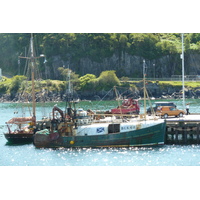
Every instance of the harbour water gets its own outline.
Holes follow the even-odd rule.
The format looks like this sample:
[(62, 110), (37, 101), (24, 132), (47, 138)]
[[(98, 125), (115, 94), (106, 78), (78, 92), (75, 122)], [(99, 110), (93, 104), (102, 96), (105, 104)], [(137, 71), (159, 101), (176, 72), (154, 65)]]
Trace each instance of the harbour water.
[[(199, 187), (198, 183), (199, 177), (200, 155), (200, 145), (190, 145), (186, 146), (176, 145), (166, 145), (155, 147), (116, 148), (80, 149), (36, 149), (33, 144), (17, 145), (8, 145), (3, 133), (6, 129), (5, 122), (15, 115), (17, 115), (16, 106), (19, 104), (1, 103), (0, 108), (0, 174), (1, 180), (0, 184), (1, 190), (1, 195), (5, 200), (9, 199), (20, 198), (21, 200), (32, 199), (58, 199), (65, 198), (78, 199), (87, 198), (88, 200), (101, 199), (148, 199), (192, 199), (194, 200), (199, 199)], [(101, 102), (81, 102), (80, 107), (87, 109), (101, 109), (108, 110), (114, 106), (117, 106), (117, 102), (107, 101)], [(38, 103), (37, 110), (38, 118), (48, 115), (55, 103), (48, 103), (44, 105)], [(199, 101), (197, 104), (191, 104), (190, 111), (200, 113), (198, 105)], [(64, 108), (65, 104), (57, 102), (59, 107)], [(181, 107), (181, 102), (176, 100), (177, 107)]]
[[(115, 148), (99, 148), (93, 149), (89, 148), (77, 149), (66, 149), (62, 148), (58, 149), (36, 149), (33, 144), (13, 145), (8, 144), (3, 134), (7, 129), (5, 122), (12, 118), (16, 112), (16, 106), (20, 105), (13, 103), (1, 103), (0, 106), (1, 113), (0, 122), (1, 126), (0, 133), (0, 153), (1, 151), (0, 162), (0, 166), (200, 166), (200, 145), (165, 145), (154, 147), (147, 147)], [(80, 103), (77, 106), (87, 109), (99, 109), (108, 110), (117, 104), (117, 102), (111, 101), (94, 102), (86, 101)], [(46, 103), (45, 105), (39, 104), (37, 106), (37, 112), (40, 118), (44, 115), (48, 115), (55, 103)], [(199, 108), (200, 100), (195, 100), (196, 102), (192, 103), (193, 100), (186, 100), (191, 103), (190, 112), (196, 112), (200, 113)], [(181, 100), (172, 100), (177, 104), (178, 108), (181, 108), (182, 104)], [(57, 104), (60, 108), (64, 108), (65, 103), (58, 103)], [(41, 110), (45, 107), (45, 111)], [(141, 109), (142, 111), (142, 104)]]

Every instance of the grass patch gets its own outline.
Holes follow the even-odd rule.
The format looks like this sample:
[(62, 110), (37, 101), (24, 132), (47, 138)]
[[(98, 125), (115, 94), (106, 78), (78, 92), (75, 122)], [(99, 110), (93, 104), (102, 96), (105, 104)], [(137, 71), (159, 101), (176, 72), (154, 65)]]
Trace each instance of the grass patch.
[[(159, 84), (167, 85), (176, 86), (174, 87), (178, 86), (182, 86), (182, 81), (159, 81)], [(197, 81), (193, 82), (195, 81), (188, 82), (190, 81), (185, 81), (187, 82), (184, 82), (185, 87), (188, 87), (193, 88), (200, 87), (200, 81)]]

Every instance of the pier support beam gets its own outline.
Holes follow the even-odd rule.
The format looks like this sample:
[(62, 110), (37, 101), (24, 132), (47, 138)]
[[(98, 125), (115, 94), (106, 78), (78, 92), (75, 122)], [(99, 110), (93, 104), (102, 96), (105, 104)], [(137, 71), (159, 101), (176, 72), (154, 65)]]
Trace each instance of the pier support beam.
[(199, 135), (200, 130), (199, 132), (200, 128), (200, 124), (198, 122), (197, 127), (197, 144), (199, 144), (199, 138), (200, 140)]
[(200, 144), (200, 120), (191, 120), (193, 119), (187, 120), (178, 120), (177, 119), (173, 120), (167, 121), (166, 129), (165, 142), (167, 144), (181, 144), (185, 145), (190, 144)]

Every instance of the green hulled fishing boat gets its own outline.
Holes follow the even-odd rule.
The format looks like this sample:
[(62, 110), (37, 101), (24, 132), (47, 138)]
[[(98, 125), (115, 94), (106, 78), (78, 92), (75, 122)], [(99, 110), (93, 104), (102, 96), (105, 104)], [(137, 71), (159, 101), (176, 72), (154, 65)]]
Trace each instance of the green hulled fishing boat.
[[(145, 113), (142, 115), (135, 116), (124, 114), (100, 114), (93, 112), (89, 110), (85, 111), (81, 109), (76, 110), (74, 102), (70, 98), (70, 92), (68, 98), (66, 109), (67, 110), (63, 111), (55, 105), (52, 111), (52, 119), (45, 123), (41, 122), (40, 126), (38, 126), (38, 130), (34, 136), (34, 145), (39, 148), (55, 148), (60, 147), (69, 148), (76, 147), (74, 148), (95, 147), (129, 147), (136, 146), (159, 145), (164, 144), (166, 124), (164, 120), (153, 117), (147, 117)], [(144, 75), (144, 96), (146, 98), (145, 79), (145, 72)], [(144, 110), (146, 110), (146, 102), (144, 104)], [(144, 63), (144, 70), (145, 68), (145, 61)]]

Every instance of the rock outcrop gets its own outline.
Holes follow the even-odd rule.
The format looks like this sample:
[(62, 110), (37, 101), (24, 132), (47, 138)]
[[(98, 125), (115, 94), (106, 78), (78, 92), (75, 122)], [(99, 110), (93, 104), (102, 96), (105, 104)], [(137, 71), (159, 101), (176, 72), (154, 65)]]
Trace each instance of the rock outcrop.
[[(143, 62), (144, 58), (139, 56), (133, 56), (126, 53), (122, 53), (119, 55), (115, 53), (111, 57), (107, 58), (102, 58), (100, 62), (93, 61), (86, 57), (79, 60), (73, 61), (68, 61), (62, 60), (60, 56), (52, 56), (52, 62), (49, 66), (45, 68), (44, 77), (48, 77), (51, 79), (59, 79), (60, 74), (57, 69), (64, 66), (69, 66), (76, 73), (80, 74), (80, 76), (87, 74), (93, 74), (97, 76), (103, 71), (110, 70), (115, 70), (118, 77), (126, 76), (132, 78), (141, 78), (143, 75)], [(148, 77), (157, 78), (171, 78), (172, 75), (182, 75), (182, 62), (180, 58), (180, 54), (173, 54), (171, 55), (167, 55), (155, 60), (146, 60), (147, 71)], [(185, 59), (185, 74), (190, 75), (195, 75), (200, 74), (200, 58), (199, 54), (186, 54)]]

